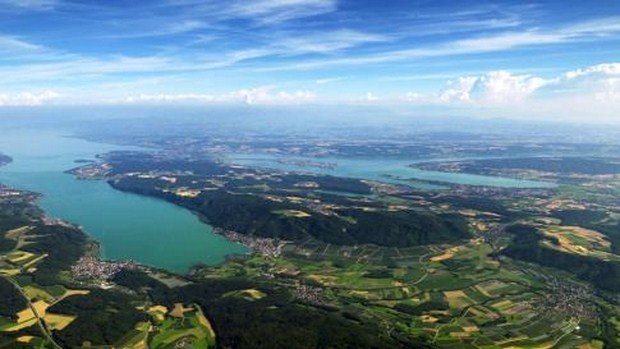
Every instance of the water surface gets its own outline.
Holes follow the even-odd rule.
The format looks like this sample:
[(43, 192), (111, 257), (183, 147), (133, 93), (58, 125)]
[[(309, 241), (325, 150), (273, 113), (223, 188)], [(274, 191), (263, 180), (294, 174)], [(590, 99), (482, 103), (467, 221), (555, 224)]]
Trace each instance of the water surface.
[[(422, 160), (416, 159), (408, 159), (352, 158), (343, 158), (337, 157), (315, 158), (285, 155), (233, 153), (225, 156), (224, 160), (235, 164), (268, 168), (286, 171), (294, 171), (316, 173), (345, 177), (380, 181), (398, 184), (404, 184), (421, 189), (443, 189), (447, 188), (436, 182), (455, 184), (512, 188), (548, 188), (555, 187), (554, 183), (547, 182), (512, 178), (437, 171), (429, 171), (411, 167), (410, 164), (433, 161), (446, 161), (447, 159)], [(318, 161), (337, 164), (336, 168), (302, 167), (291, 164), (289, 160), (299, 160)], [(277, 160), (288, 160), (282, 163)]]
[(223, 261), (227, 255), (247, 252), (246, 248), (213, 233), (212, 227), (199, 221), (197, 217), (187, 210), (161, 200), (113, 190), (105, 181), (90, 181), (78, 180), (63, 171), (79, 166), (74, 160), (93, 159), (96, 154), (127, 148), (90, 142), (78, 139), (64, 137), (62, 132), (48, 131), (6, 131), (0, 139), (0, 152), (12, 157), (14, 162), (0, 169), (0, 183), (44, 194), (39, 204), (50, 216), (63, 219), (81, 226), (101, 244), (103, 258), (115, 260), (120, 259), (131, 259), (144, 264), (177, 272), (185, 272), (196, 263), (214, 264)]

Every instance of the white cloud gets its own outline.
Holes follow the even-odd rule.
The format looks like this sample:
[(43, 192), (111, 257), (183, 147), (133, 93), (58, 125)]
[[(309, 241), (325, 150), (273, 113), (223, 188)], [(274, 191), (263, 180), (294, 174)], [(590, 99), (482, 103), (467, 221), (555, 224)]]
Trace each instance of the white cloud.
[[(488, 73), (484, 76), (480, 77), (477, 83), (476, 88), (480, 90), (484, 101), (492, 103), (506, 103), (517, 102), (525, 99), (531, 95), (537, 90), (550, 82), (541, 78), (528, 75), (513, 75), (509, 72), (505, 71), (496, 71)], [(475, 89), (473, 92), (476, 93)]]
[(620, 31), (620, 17), (616, 16), (614, 17), (610, 17), (578, 23), (572, 25), (561, 29), (557, 32), (562, 33), (570, 36), (587, 35), (598, 35), (596, 36), (611, 34)]
[(385, 42), (392, 39), (388, 36), (345, 29), (337, 30), (310, 35), (306, 34), (305, 35), (296, 37), (292, 35), (274, 42), (271, 46), (282, 48), (288, 51), (299, 53), (323, 53), (336, 51), (353, 47), (369, 43)]
[(228, 12), (232, 15), (240, 17), (247, 17), (263, 24), (270, 24), (288, 21), (294, 19), (319, 15), (335, 11), (337, 7), (336, 0), (247, 0), (245, 1), (240, 1), (230, 7)]
[(124, 102), (129, 103), (204, 103), (208, 104), (213, 103), (237, 103), (269, 105), (294, 104), (301, 104), (310, 103), (316, 100), (316, 94), (310, 91), (300, 90), (290, 92), (286, 91), (278, 91), (272, 86), (265, 86), (257, 88), (245, 89), (223, 94), (197, 94), (193, 93), (179, 94), (142, 94), (125, 98)]
[(6, 6), (18, 9), (24, 9), (40, 11), (54, 9), (60, 3), (59, 0), (0, 0), (0, 11), (2, 8), (2, 6)]
[(581, 69), (570, 71), (564, 74), (564, 78), (569, 79), (573, 79), (581, 77), (595, 74), (612, 75), (620, 75), (620, 63), (608, 63), (604, 64), (601, 64), (588, 67)]
[(293, 104), (313, 102), (317, 97), (313, 92), (300, 90), (292, 92), (278, 91), (274, 91), (274, 88), (270, 86), (266, 86), (253, 89), (237, 91), (234, 95), (242, 97), (247, 104)]
[[(528, 74), (521, 74), (515, 75), (508, 71), (492, 71), (481, 75), (463, 76), (448, 81), (445, 88), (440, 91), (434, 98), (414, 92), (406, 93), (401, 99), (406, 101), (424, 103), (467, 103), (479, 105), (506, 104), (517, 104), (527, 100), (531, 97), (551, 99), (555, 96), (561, 96), (572, 95), (581, 99), (589, 99), (593, 101), (620, 101), (620, 63), (606, 63), (573, 70), (551, 78), (545, 78)], [(537, 93), (543, 90), (548, 94), (543, 96)]]
[(582, 22), (552, 30), (534, 29), (518, 32), (503, 32), (498, 34), (455, 40), (432, 46), (395, 50), (385, 50), (379, 53), (341, 58), (315, 60), (295, 63), (287, 65), (279, 65), (263, 69), (267, 71), (292, 70), (301, 70), (323, 68), (330, 66), (342, 66), (375, 64), (434, 57), (443, 57), (508, 51), (514, 49), (568, 43), (583, 42), (615, 34), (620, 33), (620, 17), (610, 17), (596, 21)]
[(473, 77), (467, 76), (465, 77), (459, 77), (457, 80), (449, 81), (446, 88), (440, 93), (438, 99), (442, 102), (465, 101), (469, 101), (471, 92), (475, 85), (479, 81), (479, 77)]
[(38, 93), (28, 92), (23, 92), (15, 94), (10, 94), (0, 93), (0, 106), (36, 106), (41, 105), (51, 100), (59, 98), (60, 96), (59, 94), (53, 91), (46, 91)]
[(410, 92), (401, 96), (400, 100), (413, 105), (433, 105), (448, 108), (463, 108), (473, 114), (493, 116), (503, 115), (508, 117), (525, 118), (559, 119), (586, 122), (620, 122), (620, 63), (608, 63), (581, 68), (546, 78), (527, 74), (513, 74), (507, 71), (492, 71), (484, 74), (460, 77), (447, 82), (445, 88), (433, 95)]
[(564, 87), (568, 86), (574, 89), (578, 88), (582, 90), (587, 90), (591, 91), (595, 99), (602, 102), (620, 102), (620, 63), (605, 63), (567, 72), (557, 79), (556, 84)]
[(367, 92), (364, 100), (367, 102), (377, 102), (381, 100), (382, 99), (370, 92)]
[(605, 102), (620, 102), (620, 78), (612, 78), (610, 79), (604, 79), (601, 83), (601, 88), (599, 92), (597, 92), (596, 97), (597, 100)]
[(40, 46), (18, 39), (14, 37), (8, 36), (0, 36), (0, 52), (6, 53), (15, 52), (32, 51), (39, 50)]
[(343, 77), (335, 77), (331, 78), (324, 78), (315, 80), (315, 84), (320, 85), (324, 85), (339, 81), (345, 80), (347, 78)]
[(408, 92), (401, 98), (403, 101), (416, 103), (429, 102), (430, 100), (429, 96), (421, 93), (413, 92)]
[(161, 20), (155, 23), (148, 28), (137, 30), (133, 27), (131, 31), (124, 32), (120, 34), (101, 35), (101, 38), (114, 39), (131, 39), (172, 35), (185, 34), (183, 33), (195, 32), (208, 26), (207, 23), (199, 20), (187, 19), (171, 22)]

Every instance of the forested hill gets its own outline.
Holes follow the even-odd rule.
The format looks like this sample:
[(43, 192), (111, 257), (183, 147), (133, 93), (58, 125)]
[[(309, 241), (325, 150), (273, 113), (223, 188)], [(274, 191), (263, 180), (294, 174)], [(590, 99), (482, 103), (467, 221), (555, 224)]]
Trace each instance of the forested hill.
[(255, 195), (231, 193), (225, 190), (206, 191), (195, 197), (184, 197), (159, 190), (136, 177), (126, 177), (109, 182), (113, 187), (119, 190), (159, 197), (198, 213), (214, 226), (247, 234), (291, 240), (302, 240), (312, 237), (325, 242), (343, 245), (350, 245), (370, 243), (382, 246), (409, 246), (451, 242), (470, 237), (469, 229), (464, 219), (456, 214), (437, 214), (430, 211), (407, 210), (394, 212), (387, 210), (368, 211), (343, 207), (336, 210), (334, 215), (311, 214), (306, 216), (286, 215), (279, 212), (293, 212), (306, 209), (299, 205), (266, 199)]
[(128, 152), (113, 152), (101, 156), (103, 163), (90, 165), (74, 170), (77, 175), (105, 173), (111, 185), (118, 190), (158, 197), (198, 213), (209, 223), (219, 228), (257, 236), (299, 241), (311, 238), (338, 245), (375, 244), (381, 246), (411, 246), (452, 242), (471, 237), (466, 220), (454, 212), (435, 212), (420, 205), (406, 203), (405, 207), (396, 205), (392, 202), (375, 198), (368, 183), (358, 179), (316, 174), (312, 175), (231, 166), (201, 158), (180, 158), (163, 154), (151, 154)]
[(544, 246), (541, 241), (547, 238), (534, 227), (528, 225), (516, 224), (507, 228), (507, 232), (512, 233), (515, 237), (512, 244), (502, 252), (509, 257), (560, 269), (575, 273), (580, 279), (591, 282), (598, 287), (606, 290), (616, 292), (620, 291), (620, 262), (614, 261), (604, 260), (581, 255), (563, 252), (550, 248)]

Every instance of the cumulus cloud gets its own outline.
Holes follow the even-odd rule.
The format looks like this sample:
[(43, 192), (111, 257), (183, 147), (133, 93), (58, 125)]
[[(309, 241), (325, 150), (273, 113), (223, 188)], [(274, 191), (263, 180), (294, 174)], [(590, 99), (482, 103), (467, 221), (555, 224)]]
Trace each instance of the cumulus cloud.
[(245, 89), (223, 94), (198, 94), (194, 93), (178, 94), (142, 94), (125, 98), (125, 103), (219, 103), (234, 103), (257, 104), (275, 105), (284, 104), (300, 104), (312, 102), (316, 100), (316, 94), (310, 91), (300, 90), (290, 92), (286, 91), (278, 91), (272, 86), (264, 86), (256, 88)]
[(412, 104), (464, 108), (479, 115), (489, 114), (523, 118), (560, 118), (568, 120), (595, 122), (618, 122), (620, 115), (620, 63), (606, 63), (573, 70), (549, 77), (543, 77), (527, 74), (516, 74), (506, 71), (492, 71), (484, 74), (459, 77), (447, 82), (445, 88), (434, 94), (425, 94), (410, 92), (401, 96), (400, 100)]
[(414, 92), (407, 93), (402, 99), (413, 102), (490, 104), (516, 104), (524, 101), (532, 97), (542, 97), (542, 90), (554, 95), (576, 94), (580, 98), (589, 98), (593, 100), (615, 101), (620, 100), (620, 63), (606, 63), (569, 71), (557, 76), (548, 78), (525, 74), (514, 74), (508, 71), (492, 71), (485, 74), (472, 76), (464, 76), (448, 81), (445, 88), (440, 91), (434, 98), (423, 98)]
[(606, 102), (620, 102), (620, 78), (613, 78), (611, 79), (605, 79), (601, 82), (601, 86), (600, 90), (596, 94), (596, 99), (600, 101)]
[(40, 93), (27, 92), (23, 92), (15, 94), (0, 93), (0, 106), (36, 106), (41, 105), (51, 100), (59, 98), (61, 96), (59, 94), (53, 91), (45, 91)]
[(472, 76), (460, 77), (456, 80), (448, 82), (448, 86), (440, 93), (438, 100), (444, 102), (451, 102), (458, 101), (462, 102), (477, 101), (481, 101), (489, 103), (509, 103), (521, 101), (528, 97), (540, 88), (548, 84), (550, 82), (542, 78), (529, 75), (514, 75), (507, 71), (493, 71), (481, 76)]
[(472, 90), (479, 79), (478, 77), (468, 76), (460, 77), (456, 80), (452, 80), (448, 82), (447, 86), (439, 95), (438, 99), (442, 102), (465, 101), (469, 101)]
[(505, 71), (495, 71), (487, 74), (479, 78), (474, 89), (479, 89), (482, 100), (493, 103), (504, 103), (517, 102), (523, 100), (531, 95), (537, 90), (550, 82), (542, 78), (528, 75), (513, 75), (509, 72)]
[(237, 91), (232, 94), (235, 96), (242, 97), (246, 104), (288, 104), (307, 103), (315, 100), (316, 96), (313, 92), (300, 90), (292, 92), (280, 91), (275, 91), (274, 87), (268, 86), (253, 89)]
[(601, 64), (587, 67), (582, 69), (573, 70), (568, 72), (564, 74), (564, 79), (573, 79), (585, 76), (596, 75), (620, 75), (620, 63), (604, 63), (606, 64)]

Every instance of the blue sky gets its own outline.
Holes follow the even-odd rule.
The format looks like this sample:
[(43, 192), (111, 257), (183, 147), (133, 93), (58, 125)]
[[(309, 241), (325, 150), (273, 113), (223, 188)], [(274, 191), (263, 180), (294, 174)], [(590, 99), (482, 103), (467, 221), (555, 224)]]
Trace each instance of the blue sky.
[(253, 0), (212, 1), (208, 0), (91, 1), (48, 0), (0, 0), (0, 105), (85, 104), (152, 104), (156, 103), (203, 104), (375, 104), (408, 110), (440, 109), (449, 112), (576, 119), (596, 107), (598, 120), (620, 121), (620, 45), (620, 2), (614, 0), (580, 1), (567, 0), (528, 2), (520, 1), (478, 1)]

